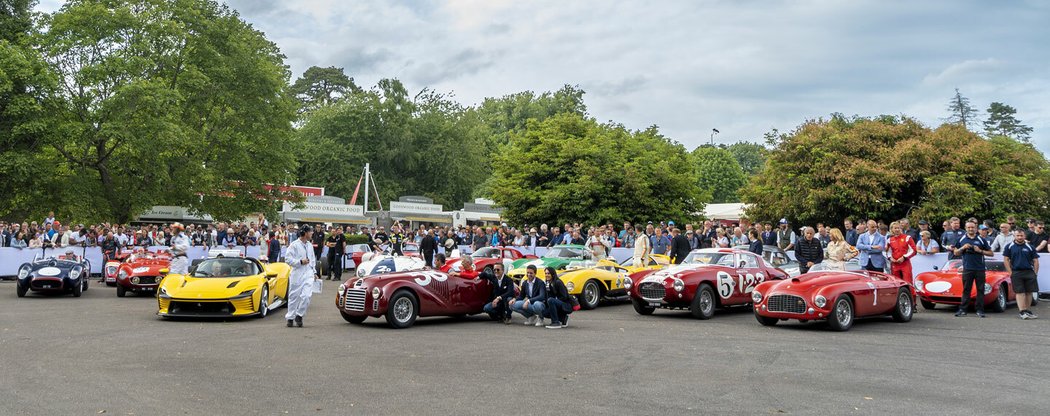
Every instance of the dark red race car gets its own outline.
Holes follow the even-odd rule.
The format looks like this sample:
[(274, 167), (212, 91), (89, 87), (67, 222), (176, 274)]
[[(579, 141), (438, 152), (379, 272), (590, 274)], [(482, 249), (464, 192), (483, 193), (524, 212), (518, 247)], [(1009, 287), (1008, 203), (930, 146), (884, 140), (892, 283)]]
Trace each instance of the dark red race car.
[(644, 315), (652, 314), (657, 308), (689, 310), (697, 319), (710, 319), (717, 308), (751, 304), (752, 298), (751, 293), (757, 285), (763, 282), (788, 278), (788, 274), (748, 251), (725, 248), (693, 250), (682, 264), (674, 265), (662, 270), (637, 272), (630, 276), (631, 284), (629, 291), (633, 306), (637, 313)]
[[(505, 272), (512, 269), (511, 264), (513, 261), (525, 258), (530, 258), (534, 259), (539, 257), (529, 254), (525, 254), (515, 248), (507, 247), (484, 247), (471, 254), (475, 270), (491, 272), (494, 264), (503, 263)], [(461, 258), (456, 257), (448, 260), (440, 269), (443, 271), (456, 270), (460, 270), (460, 262)]]
[(411, 271), (380, 274), (350, 279), (341, 286), (336, 299), (336, 305), (343, 318), (350, 323), (359, 324), (369, 317), (384, 317), (392, 328), (406, 328), (412, 326), (418, 317), (437, 316), (463, 316), (481, 313), (492, 291), (490, 283), (485, 280), (454, 277), (442, 272), (433, 270), (416, 270)]
[(804, 322), (825, 319), (833, 330), (842, 331), (850, 329), (857, 318), (891, 315), (895, 321), (902, 322), (910, 321), (914, 311), (912, 287), (908, 282), (883, 273), (868, 271), (820, 271), (807, 273), (788, 280), (760, 283), (752, 293), (755, 317), (762, 325), (771, 326), (782, 320), (794, 319)]
[(162, 270), (169, 268), (172, 257), (167, 251), (153, 252), (142, 249), (130, 255), (123, 263), (119, 265), (116, 274), (117, 297), (124, 297), (129, 291), (134, 293), (155, 292), (163, 276)]

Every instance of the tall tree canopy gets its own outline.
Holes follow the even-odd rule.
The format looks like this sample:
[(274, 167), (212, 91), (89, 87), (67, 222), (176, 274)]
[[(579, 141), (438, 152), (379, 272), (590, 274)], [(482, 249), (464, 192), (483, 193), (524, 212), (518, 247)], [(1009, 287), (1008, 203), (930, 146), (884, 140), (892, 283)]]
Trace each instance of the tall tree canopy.
[(767, 149), (760, 144), (745, 141), (732, 144), (726, 147), (738, 163), (745, 174), (749, 176), (757, 174), (764, 166), (766, 157)]
[(952, 216), (975, 216), (979, 218), (1003, 218), (1008, 214), (1050, 216), (1050, 167), (1043, 155), (1031, 146), (1002, 137), (985, 139), (956, 124), (946, 124), (932, 130), (911, 119), (885, 116), (875, 118), (845, 117), (836, 115), (829, 119), (806, 122), (790, 134), (783, 135), (769, 155), (766, 167), (742, 191), (743, 200), (750, 205), (747, 212), (749, 217), (766, 220), (784, 217), (804, 222), (837, 222), (846, 217), (895, 219), (907, 216), (935, 221)]
[(49, 190), (45, 199), (33, 201), (40, 212), (53, 209), (76, 219), (126, 221), (154, 204), (180, 205), (207, 212), (218, 218), (232, 218), (256, 211), (274, 212), (280, 204), (264, 183), (285, 183), (294, 164), (287, 141), (295, 114), (293, 100), (286, 92), (289, 74), (277, 47), (228, 8), (211, 0), (71, 0), (55, 13), (43, 17), (37, 43), (49, 68), (60, 82), (41, 97), (47, 129), (42, 132), (44, 146), (34, 162), (47, 167), (48, 177), (38, 178), (36, 186)]
[(291, 91), (300, 102), (300, 112), (306, 112), (321, 107), (329, 105), (349, 94), (362, 92), (361, 88), (355, 84), (353, 78), (347, 76), (342, 68), (312, 66), (304, 72), (302, 76), (291, 86)]
[(314, 110), (296, 136), (296, 148), (300, 163), (297, 175), (300, 184), (328, 187), (328, 193), (349, 198), (355, 189), (363, 164), (370, 163), (382, 200), (388, 201), (407, 194), (428, 196), (449, 208), (459, 207), (470, 198), (474, 186), (484, 180), (487, 175), (484, 163), (489, 154), (486, 147), (487, 130), (478, 116), (444, 95), (426, 89), (411, 98), (399, 80), (381, 80), (377, 86), (369, 91), (350, 95), (335, 104)]
[(692, 158), (695, 163), (699, 189), (711, 195), (711, 203), (739, 202), (738, 191), (747, 183), (747, 177), (731, 151), (725, 148), (706, 145), (699, 147), (692, 152)]
[(697, 187), (693, 166), (683, 146), (664, 137), (654, 128), (633, 132), (618, 125), (602, 124), (578, 114), (559, 114), (542, 121), (530, 121), (524, 131), (511, 135), (509, 146), (494, 162), (494, 200), (505, 209), (503, 215), (507, 220), (519, 223), (556, 223), (581, 221), (588, 223), (650, 220), (656, 218), (684, 220), (692, 217), (702, 208), (704, 195)]
[(1030, 136), (1033, 129), (1030, 127), (1021, 123), (1016, 117), (1017, 110), (1013, 107), (999, 102), (992, 102), (987, 111), (987, 118), (983, 123), (987, 137), (1000, 136), (1008, 137), (1025, 143), (1029, 142)]
[(961, 125), (964, 129), (969, 129), (976, 123), (978, 115), (978, 110), (971, 105), (969, 98), (963, 96), (957, 87), (955, 94), (950, 100), (947, 106), (950, 115), (944, 120), (949, 123)]

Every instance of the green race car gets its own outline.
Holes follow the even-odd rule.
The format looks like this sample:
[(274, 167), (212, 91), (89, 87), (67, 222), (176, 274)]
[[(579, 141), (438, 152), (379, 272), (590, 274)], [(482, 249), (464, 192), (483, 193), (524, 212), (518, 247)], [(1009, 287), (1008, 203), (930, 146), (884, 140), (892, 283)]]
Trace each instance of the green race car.
[(557, 271), (565, 270), (571, 263), (580, 264), (592, 263), (595, 261), (591, 252), (585, 246), (579, 245), (558, 245), (550, 248), (540, 259), (520, 259), (512, 263), (512, 270), (506, 274), (515, 281), (520, 281), (525, 275), (527, 265), (536, 265), (538, 277), (543, 278), (542, 272), (545, 267), (552, 267)]

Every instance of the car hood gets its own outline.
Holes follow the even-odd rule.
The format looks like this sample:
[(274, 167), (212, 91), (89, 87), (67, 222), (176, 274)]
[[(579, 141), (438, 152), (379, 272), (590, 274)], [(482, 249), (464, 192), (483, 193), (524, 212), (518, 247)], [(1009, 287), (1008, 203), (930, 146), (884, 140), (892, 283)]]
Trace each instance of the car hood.
[(169, 275), (162, 281), (162, 286), (169, 297), (176, 298), (203, 299), (215, 299), (235, 297), (246, 291), (259, 288), (265, 280), (264, 275), (256, 275), (243, 277), (205, 278), (197, 278), (179, 275)]

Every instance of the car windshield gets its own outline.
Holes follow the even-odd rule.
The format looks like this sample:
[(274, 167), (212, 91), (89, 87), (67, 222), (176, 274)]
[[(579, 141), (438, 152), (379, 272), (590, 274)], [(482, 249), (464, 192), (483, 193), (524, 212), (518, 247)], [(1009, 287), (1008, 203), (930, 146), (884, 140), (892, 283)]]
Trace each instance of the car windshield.
[(733, 254), (721, 253), (699, 252), (697, 253), (691, 253), (685, 258), (684, 263), (691, 264), (715, 264), (732, 265)]
[(478, 250), (472, 254), (472, 258), (499, 258), (500, 253), (499, 249), (491, 247), (485, 247)]
[[(953, 259), (955, 260), (950, 260), (940, 269), (944, 271), (963, 272), (963, 263), (961, 259)], [(985, 260), (985, 266), (987, 271), (1005, 271), (1005, 267), (1002, 261)]]
[(192, 277), (242, 277), (256, 275), (261, 273), (259, 266), (253, 260), (238, 258), (217, 258), (205, 260), (195, 266), (191, 271)]
[(549, 250), (545, 255), (544, 253), (544, 258), (559, 258), (576, 259), (580, 259), (584, 258), (583, 250), (576, 248), (558, 247), (554, 247)]

